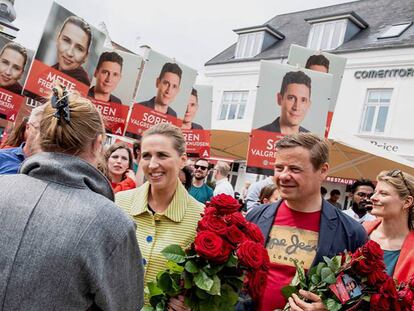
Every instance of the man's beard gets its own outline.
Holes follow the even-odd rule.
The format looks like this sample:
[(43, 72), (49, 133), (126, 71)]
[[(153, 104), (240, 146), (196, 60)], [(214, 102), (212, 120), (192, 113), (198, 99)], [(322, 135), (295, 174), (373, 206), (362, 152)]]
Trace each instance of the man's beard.
[(358, 203), (354, 202), (353, 203), (353, 209), (356, 213), (364, 215), (365, 214), (371, 210), (372, 210), (372, 204), (370, 201), (366, 200), (363, 200)]
[(204, 180), (205, 178), (205, 176), (204, 176), (199, 177), (201, 176), (197, 177), (195, 174), (194, 177), (196, 180)]

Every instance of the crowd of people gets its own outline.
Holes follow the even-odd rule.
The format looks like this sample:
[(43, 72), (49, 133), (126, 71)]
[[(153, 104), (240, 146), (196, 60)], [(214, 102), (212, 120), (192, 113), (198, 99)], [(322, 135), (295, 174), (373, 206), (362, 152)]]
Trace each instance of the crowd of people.
[[(157, 124), (143, 133), (140, 141), (130, 145), (121, 141), (105, 147), (105, 127), (99, 111), (89, 100), (58, 86), (48, 102), (32, 110), (31, 116), (22, 121), (0, 150), (0, 263), (0, 303), (3, 310), (139, 310), (148, 302), (143, 289), (165, 267), (167, 259), (160, 252), (168, 245), (177, 244), (185, 248), (194, 241), (197, 226), (206, 203), (219, 193), (237, 197), (229, 178), (230, 165), (220, 161), (213, 163), (206, 158), (187, 160), (185, 141), (180, 128), (167, 123)], [(295, 274), (294, 260), (299, 260), (307, 270), (323, 261), (324, 256), (332, 257), (345, 250), (354, 251), (369, 239), (378, 243), (383, 250), (387, 273), (399, 281), (407, 281), (414, 272), (412, 260), (414, 239), (414, 177), (400, 170), (384, 171), (378, 174), (376, 184), (366, 179), (357, 180), (350, 188), (350, 208), (343, 210), (338, 201), (341, 193), (334, 188), (326, 201), (321, 186), (329, 172), (329, 146), (327, 141), (311, 133), (298, 133), (285, 136), (276, 143), (274, 175), (245, 186), (239, 199), (247, 220), (258, 225), (262, 232), (271, 263), (265, 288), (259, 301), (243, 299), (235, 306), (239, 310), (267, 310), (282, 309), (287, 302), (281, 293), (281, 288), (288, 284)], [(295, 294), (288, 300), (291, 310), (327, 310), (320, 298), (311, 292), (300, 291), (300, 296)], [(168, 301), (167, 310), (188, 310), (183, 295)], [(290, 245), (281, 240), (298, 242)]]

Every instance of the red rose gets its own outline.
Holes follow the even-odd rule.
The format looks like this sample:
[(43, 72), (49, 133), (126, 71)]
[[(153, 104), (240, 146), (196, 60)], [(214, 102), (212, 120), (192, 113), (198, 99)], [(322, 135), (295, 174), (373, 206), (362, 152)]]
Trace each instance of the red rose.
[(212, 216), (216, 215), (217, 211), (215, 207), (209, 206), (211, 207), (206, 207), (204, 210), (203, 216)]
[(263, 245), (264, 243), (264, 238), (262, 232), (259, 227), (255, 224), (250, 222), (247, 222), (245, 226), (245, 232), (248, 238), (249, 238), (255, 242), (259, 243)]
[(255, 301), (259, 300), (262, 294), (266, 284), (267, 278), (267, 272), (263, 270), (257, 270), (255, 271), (249, 272), (247, 276), (248, 280), (247, 281), (247, 286), (249, 294), (254, 301)]
[(383, 270), (374, 270), (374, 271), (369, 274), (368, 275), (367, 279), (368, 277), (367, 283), (372, 286), (374, 286), (378, 288), (386, 281), (388, 277), (387, 273)]
[(209, 231), (201, 231), (197, 233), (194, 242), (195, 250), (200, 256), (205, 258), (209, 260), (213, 260), (221, 254), (223, 246), (223, 241), (220, 236), (213, 232)]
[(398, 296), (401, 302), (402, 307), (406, 308), (409, 310), (413, 304), (414, 300), (414, 294), (411, 289), (408, 286), (398, 292)]
[(263, 255), (263, 258), (262, 269), (267, 271), (268, 269), (269, 271), (270, 265), (270, 259), (266, 248), (263, 247), (262, 251)]
[(390, 310), (400, 310), (400, 305), (398, 301), (398, 294), (394, 280), (389, 276), (381, 287), (378, 293), (371, 296), (370, 306), (370, 310), (377, 310), (381, 311)]
[(410, 288), (414, 290), (414, 276), (412, 276), (409, 280), (408, 284)]
[(220, 235), (222, 235), (226, 233), (227, 229), (227, 225), (224, 221), (224, 220), (220, 218), (215, 216), (210, 215), (208, 216), (204, 216), (198, 223), (198, 228), (199, 230), (203, 230), (212, 231)]
[(240, 205), (238, 201), (231, 196), (226, 194), (220, 194), (216, 196), (215, 196), (211, 199), (210, 206), (212, 206), (216, 208), (218, 213), (221, 214), (230, 214), (239, 210), (240, 209)]
[[(383, 252), (379, 245), (375, 241), (370, 240), (351, 255), (354, 261), (353, 260), (352, 266), (357, 272), (363, 276), (367, 276), (375, 271), (382, 271), (386, 269), (383, 259)], [(364, 257), (358, 260), (362, 256)]]
[(220, 254), (213, 259), (210, 260), (218, 264), (222, 264), (228, 261), (230, 254), (233, 250), (234, 248), (228, 243), (224, 241), (223, 240), (223, 245)]
[(229, 226), (225, 235), (226, 239), (231, 243), (234, 245), (236, 245), (242, 242), (246, 239), (246, 237), (242, 231), (235, 225), (234, 224), (230, 226)]
[(233, 224), (239, 227), (240, 228), (244, 228), (244, 227), (247, 222), (243, 215), (239, 212), (234, 212), (234, 213), (226, 215), (224, 217), (225, 222), (231, 225), (233, 225)]
[(256, 269), (257, 269), (262, 265), (263, 261), (263, 248), (262, 244), (258, 243), (248, 240), (246, 240), (241, 244), (236, 253), (240, 264), (249, 268)]

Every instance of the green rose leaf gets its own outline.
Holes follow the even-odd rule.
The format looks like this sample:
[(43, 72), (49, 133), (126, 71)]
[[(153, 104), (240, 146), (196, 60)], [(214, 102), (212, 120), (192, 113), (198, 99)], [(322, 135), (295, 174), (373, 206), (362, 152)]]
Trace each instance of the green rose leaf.
[(160, 295), (164, 294), (163, 293), (163, 291), (157, 286), (156, 282), (149, 282), (147, 285), (149, 297)]
[(333, 284), (336, 283), (336, 279), (335, 275), (329, 267), (323, 267), (321, 271), (321, 281), (329, 284)]
[(328, 310), (333, 311), (337, 311), (341, 310), (342, 306), (342, 304), (331, 298), (328, 298), (324, 303)]
[(193, 285), (193, 281), (192, 281), (193, 279), (192, 274), (185, 272), (184, 275), (184, 288), (186, 289), (190, 289)]
[(164, 248), (161, 252), (165, 258), (172, 261), (176, 263), (183, 263), (185, 260), (185, 253), (183, 249), (178, 245), (173, 244)]
[(159, 302), (156, 306), (156, 311), (164, 311), (165, 309), (165, 301), (163, 301)]
[(170, 272), (175, 273), (181, 274), (184, 270), (184, 267), (181, 266), (176, 263), (176, 262), (169, 260), (166, 265)]
[(173, 280), (172, 280), (170, 275), (166, 272), (163, 273), (158, 275), (157, 278), (157, 284), (160, 289), (164, 292), (168, 292), (172, 290), (172, 286)]
[(221, 293), (221, 281), (220, 279), (216, 274), (213, 278), (213, 285), (209, 291), (208, 292), (209, 294), (214, 295), (220, 295)]
[(299, 290), (296, 287), (288, 285), (288, 286), (283, 287), (281, 290), (283, 296), (287, 299), (292, 296), (292, 294), (297, 292)]
[(233, 256), (235, 255), (231, 255), (230, 254), (229, 259), (226, 263), (226, 266), (229, 267), (236, 267), (237, 265), (237, 257)]
[(199, 273), (194, 276), (194, 281), (197, 287), (206, 291), (210, 291), (212, 287), (214, 282), (213, 279), (208, 276), (205, 272), (201, 270)]
[(191, 261), (187, 261), (184, 267), (186, 271), (187, 271), (191, 273), (195, 273), (199, 272), (199, 269), (195, 263), (196, 262), (189, 260)]
[(221, 295), (222, 301), (226, 301), (229, 304), (233, 306), (237, 303), (238, 299), (238, 294), (234, 291), (230, 285), (224, 284), (221, 288)]
[(146, 306), (144, 305), (141, 309), (141, 311), (154, 311), (155, 309), (154, 308), (150, 306)]
[(311, 282), (315, 285), (317, 285), (321, 280), (319, 275), (315, 274), (314, 273), (311, 277)]
[(327, 266), (326, 263), (322, 262), (321, 262), (319, 263), (318, 263), (316, 272), (320, 277), (321, 273), (322, 268), (326, 267)]
[(210, 297), (207, 292), (199, 288), (197, 288), (196, 291), (196, 296), (202, 300), (205, 300), (209, 298)]

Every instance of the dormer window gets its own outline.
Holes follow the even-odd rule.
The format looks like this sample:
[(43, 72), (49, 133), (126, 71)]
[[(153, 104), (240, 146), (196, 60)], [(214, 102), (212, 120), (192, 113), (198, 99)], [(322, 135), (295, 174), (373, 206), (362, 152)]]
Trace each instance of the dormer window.
[(357, 33), (368, 26), (359, 16), (352, 12), (345, 14), (308, 19), (306, 20), (311, 24), (311, 28), (308, 39), (307, 47), (316, 50), (332, 50), (337, 48), (354, 36)]
[(235, 59), (250, 58), (256, 56), (271, 45), (278, 41), (283, 39), (285, 36), (270, 26), (266, 25), (233, 30), (239, 35), (235, 55)]
[(403, 23), (395, 24), (391, 26), (378, 37), (378, 39), (380, 39), (393, 38), (398, 37), (412, 25), (412, 22), (407, 22)]

